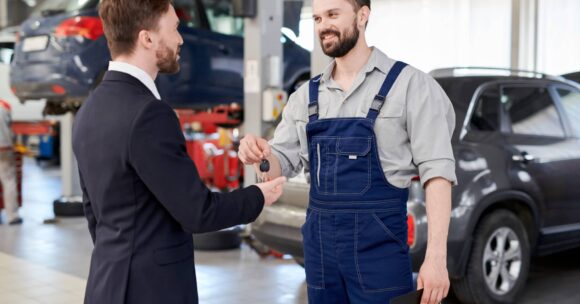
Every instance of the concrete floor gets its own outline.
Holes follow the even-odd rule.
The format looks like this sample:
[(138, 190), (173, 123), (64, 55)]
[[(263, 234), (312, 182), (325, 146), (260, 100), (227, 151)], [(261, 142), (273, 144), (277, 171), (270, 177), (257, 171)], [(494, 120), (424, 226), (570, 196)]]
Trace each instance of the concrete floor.
[[(0, 303), (60, 303), (54, 299), (69, 299), (67, 303), (80, 302), (83, 292), (82, 287), (87, 277), (92, 246), (84, 218), (59, 218), (55, 224), (43, 224), (44, 219), (53, 217), (51, 201), (60, 195), (60, 169), (52, 167), (40, 168), (32, 160), (26, 159), (24, 169), (24, 207), (20, 210), (25, 223), (15, 227), (0, 225), (0, 256)], [(196, 265), (200, 303), (307, 303), (303, 269), (295, 264), (291, 259), (283, 260), (271, 258), (261, 258), (245, 245), (241, 249), (215, 252), (195, 252)], [(580, 303), (580, 249), (578, 249), (534, 260), (528, 283), (519, 303), (533, 304), (548, 303)], [(44, 270), (44, 278), (53, 284), (52, 292), (44, 295), (44, 300), (33, 297), (34, 292), (24, 287), (17, 292), (7, 287), (2, 288), (2, 280), (6, 282), (10, 281), (11, 271), (17, 271), (22, 268), (15, 278), (35, 277), (40, 269)], [(451, 298), (447, 303), (458, 303)], [(28, 269), (36, 274), (27, 275)]]

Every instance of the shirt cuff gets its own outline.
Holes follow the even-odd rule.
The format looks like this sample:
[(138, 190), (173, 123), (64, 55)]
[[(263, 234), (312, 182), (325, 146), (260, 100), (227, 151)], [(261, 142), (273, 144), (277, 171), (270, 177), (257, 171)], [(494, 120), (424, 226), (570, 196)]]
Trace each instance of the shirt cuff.
[(281, 169), (281, 173), (283, 177), (284, 176), (288, 178), (292, 177), (295, 175), (292, 169), (292, 167), (289, 160), (286, 158), (284, 154), (279, 151), (273, 146), (271, 144), (271, 150), (273, 155), (276, 156), (279, 161)]
[(436, 159), (421, 163), (418, 167), (419, 169), (420, 179), (422, 187), (425, 187), (425, 184), (431, 179), (436, 177), (440, 177), (445, 179), (452, 183), (453, 186), (457, 186), (458, 184), (455, 172), (455, 161), (450, 159)]

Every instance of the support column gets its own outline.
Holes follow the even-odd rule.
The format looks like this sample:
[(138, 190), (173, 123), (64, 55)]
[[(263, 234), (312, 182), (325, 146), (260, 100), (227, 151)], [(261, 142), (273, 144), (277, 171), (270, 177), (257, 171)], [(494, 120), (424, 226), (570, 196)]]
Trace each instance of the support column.
[[(313, 50), (311, 53), (311, 76), (313, 77), (321, 73), (324, 69), (333, 59), (324, 54), (320, 45), (320, 42), (318, 38), (316, 33), (314, 32), (314, 28), (310, 29), (314, 34), (313, 37), (314, 40), (313, 45)], [(304, 5), (312, 8), (312, 0), (305, 0)]]
[(512, 0), (512, 14), (511, 37), (511, 68), (514, 69), (537, 71), (538, 41), (538, 0)]
[[(263, 136), (266, 130), (272, 124), (262, 122), (262, 104), (263, 92), (269, 88), (282, 88), (283, 55), (281, 39), (281, 30), (283, 22), (283, 0), (257, 0), (257, 14), (255, 18), (245, 18), (244, 51), (244, 67), (245, 71), (244, 82), (244, 129), (246, 134), (253, 134), (259, 136)], [(253, 166), (246, 166), (244, 178), (245, 186), (253, 185), (256, 181), (256, 175)]]
[(72, 128), (74, 119), (74, 115), (72, 112), (68, 112), (62, 116), (60, 122), (60, 139), (61, 143), (60, 152), (62, 179), (62, 196), (54, 201), (54, 211), (55, 215), (72, 216), (82, 216), (84, 213), (82, 203), (82, 191), (80, 186), (80, 182), (77, 163), (72, 148)]

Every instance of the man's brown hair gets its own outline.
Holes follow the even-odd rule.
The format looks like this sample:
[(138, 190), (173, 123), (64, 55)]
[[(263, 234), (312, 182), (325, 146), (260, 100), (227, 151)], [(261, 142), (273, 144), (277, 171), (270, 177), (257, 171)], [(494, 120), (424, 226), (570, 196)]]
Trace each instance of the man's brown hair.
[(173, 0), (102, 0), (99, 6), (99, 14), (103, 22), (104, 31), (112, 57), (114, 58), (120, 55), (128, 55), (133, 52), (137, 41), (140, 30), (157, 30), (159, 19), (168, 9)]
[(348, 0), (353, 6), (355, 10), (355, 12), (359, 12), (357, 11), (364, 6), (367, 6), (370, 10), (371, 6), (371, 0)]
[[(362, 7), (367, 6), (370, 10), (371, 6), (371, 0), (347, 0), (353, 7), (355, 13), (359, 13), (358, 12)], [(368, 20), (365, 25), (365, 29), (368, 25)]]

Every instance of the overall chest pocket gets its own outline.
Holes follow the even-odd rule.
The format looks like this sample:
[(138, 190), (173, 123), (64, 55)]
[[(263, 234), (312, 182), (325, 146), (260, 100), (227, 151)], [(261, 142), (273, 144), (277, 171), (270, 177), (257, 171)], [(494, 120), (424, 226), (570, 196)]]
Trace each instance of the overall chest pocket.
[(312, 161), (311, 174), (312, 182), (319, 193), (326, 195), (362, 195), (370, 188), (371, 172), (371, 137), (324, 137), (315, 137), (309, 151)]
[(370, 188), (371, 172), (371, 137), (342, 137), (338, 139), (336, 149), (336, 161), (334, 170), (335, 184), (335, 193), (352, 195), (363, 194)]

